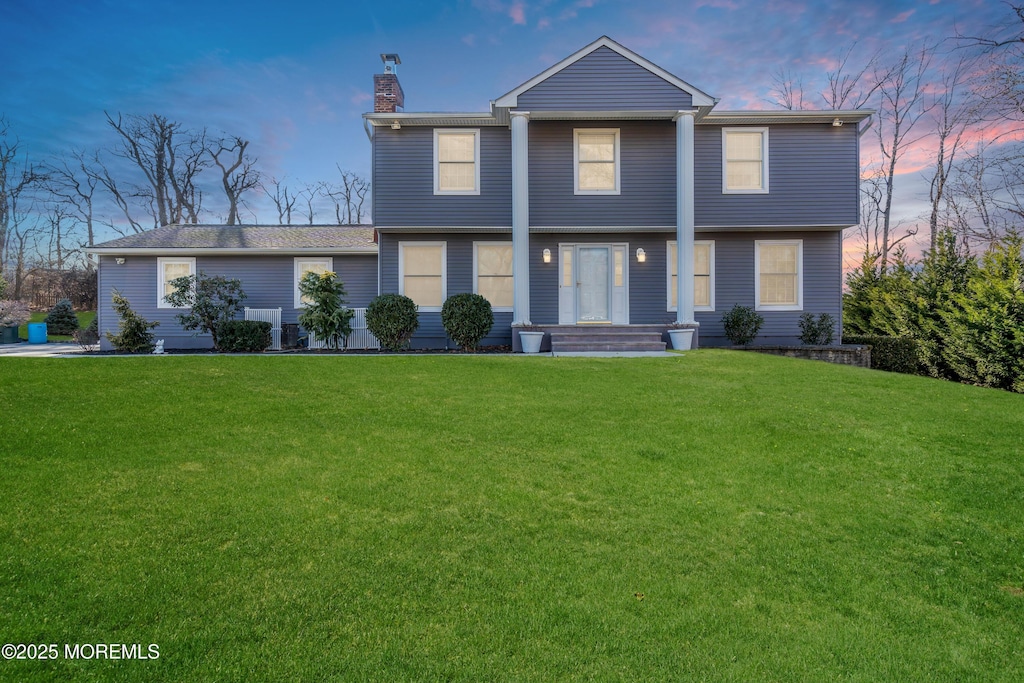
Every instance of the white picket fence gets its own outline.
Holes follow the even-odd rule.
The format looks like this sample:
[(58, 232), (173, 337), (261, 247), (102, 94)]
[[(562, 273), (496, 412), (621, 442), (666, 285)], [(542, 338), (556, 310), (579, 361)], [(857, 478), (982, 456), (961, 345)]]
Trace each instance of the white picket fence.
[[(352, 308), (355, 314), (351, 322), (352, 331), (347, 340), (346, 349), (372, 350), (379, 349), (380, 344), (376, 337), (366, 328), (366, 308)], [(326, 342), (318, 340), (313, 333), (309, 331), (308, 338), (308, 349), (328, 349)]]
[(281, 308), (271, 309), (260, 309), (245, 307), (244, 312), (245, 316), (245, 320), (268, 322), (272, 324), (271, 335), (272, 339), (270, 350), (281, 351)]

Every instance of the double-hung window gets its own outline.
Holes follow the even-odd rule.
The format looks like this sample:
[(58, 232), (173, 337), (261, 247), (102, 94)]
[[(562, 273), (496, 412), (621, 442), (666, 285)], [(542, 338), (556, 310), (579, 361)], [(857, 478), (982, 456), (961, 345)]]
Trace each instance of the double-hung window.
[(723, 193), (768, 193), (768, 128), (743, 128), (723, 128)]
[(474, 293), (484, 296), (488, 300), (495, 311), (511, 311), (513, 304), (512, 251), (512, 242), (474, 242)]
[[(701, 311), (714, 311), (714, 240), (694, 241), (694, 309)], [(673, 311), (677, 310), (677, 242), (669, 240), (667, 249), (668, 295), (668, 310)]]
[(399, 242), (399, 292), (413, 300), (419, 307), (421, 311), (440, 311), (443, 303), (447, 296), (446, 289), (446, 242)]
[(163, 298), (174, 292), (175, 288), (170, 283), (175, 279), (187, 276), (192, 276), (196, 274), (196, 258), (185, 258), (159, 257), (157, 261), (157, 308), (175, 308)]
[(755, 300), (757, 310), (802, 310), (802, 240), (755, 240)]
[(327, 257), (305, 258), (294, 258), (294, 308), (305, 308), (310, 302), (307, 297), (302, 296), (299, 287), (300, 280), (308, 273), (312, 272), (319, 275), (328, 272), (333, 272), (333, 257)]
[(447, 195), (480, 195), (480, 129), (434, 129), (434, 194)]
[(619, 129), (574, 129), (574, 194), (620, 194), (620, 176)]

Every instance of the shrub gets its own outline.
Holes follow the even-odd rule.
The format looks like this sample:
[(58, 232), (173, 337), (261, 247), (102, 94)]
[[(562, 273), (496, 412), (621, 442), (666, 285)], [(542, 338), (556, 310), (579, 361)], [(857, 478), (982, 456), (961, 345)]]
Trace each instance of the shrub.
[(334, 272), (317, 273), (307, 272), (299, 282), (300, 293), (310, 301), (298, 318), (299, 323), (307, 330), (315, 334), (318, 339), (324, 342), (332, 349), (338, 349), (344, 342), (347, 346), (347, 338), (351, 333), (351, 322), (355, 312), (344, 305), (345, 288)]
[(31, 314), (27, 305), (23, 302), (15, 300), (0, 300), (0, 327), (16, 327), (26, 323), (31, 319)]
[(382, 348), (390, 350), (398, 350), (405, 347), (418, 326), (417, 306), (410, 298), (397, 294), (382, 294), (372, 300), (366, 310), (366, 319), (367, 329), (380, 341)]
[(222, 323), (218, 329), (219, 350), (231, 353), (258, 353), (263, 351), (272, 344), (272, 326), (271, 322), (244, 320), (230, 320)]
[(70, 300), (65, 298), (58, 301), (44, 320), (47, 326), (47, 330), (48, 334), (61, 335), (72, 335), (79, 327), (78, 320), (73, 310), (72, 304)]
[(92, 350), (99, 340), (98, 321), (98, 316), (93, 318), (92, 322), (85, 328), (76, 329), (72, 336), (74, 340), (82, 349), (87, 351)]
[(158, 326), (159, 322), (149, 322), (139, 315), (131, 308), (129, 300), (122, 296), (116, 288), (112, 293), (112, 305), (120, 318), (118, 335), (107, 332), (106, 337), (117, 351), (124, 353), (151, 353), (154, 348), (154, 336), (149, 330)]
[(189, 310), (177, 314), (176, 318), (185, 330), (197, 330), (196, 334), (204, 332), (211, 334), (214, 348), (220, 351), (219, 340), (219, 328), (222, 323), (234, 319), (236, 313), (242, 309), (242, 302), (247, 298), (238, 279), (229, 279), (222, 276), (207, 276), (200, 271), (199, 275), (189, 275), (172, 280), (170, 284), (175, 288), (173, 292), (163, 298), (171, 305)]
[(441, 321), (449, 337), (467, 351), (476, 349), (479, 343), (492, 329), (494, 322), (493, 312), (490, 302), (484, 297), (478, 294), (470, 293), (460, 293), (450, 297), (444, 302), (441, 312)]
[(726, 337), (735, 345), (747, 345), (756, 338), (759, 331), (764, 322), (764, 318), (751, 307), (737, 305), (723, 315), (722, 320)]
[(876, 369), (907, 374), (918, 374), (920, 370), (918, 342), (912, 338), (902, 337), (892, 337), (872, 335), (850, 335), (843, 338), (844, 344), (871, 345), (871, 368)]
[(833, 343), (835, 322), (833, 317), (827, 313), (822, 313), (815, 321), (815, 316), (810, 313), (804, 313), (800, 318), (799, 326), (801, 331), (800, 338), (802, 344), (809, 345), (829, 345)]

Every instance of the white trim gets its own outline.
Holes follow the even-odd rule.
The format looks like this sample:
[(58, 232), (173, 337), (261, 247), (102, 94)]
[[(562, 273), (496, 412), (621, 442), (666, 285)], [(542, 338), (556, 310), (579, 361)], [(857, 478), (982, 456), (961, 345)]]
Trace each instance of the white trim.
[[(573, 157), (574, 195), (620, 195), (620, 128), (574, 128), (573, 133)], [(605, 190), (581, 190), (579, 186), (579, 134), (612, 134), (614, 138), (614, 188)]]
[(295, 257), (293, 260), (293, 307), (296, 309), (303, 309), (307, 306), (302, 300), (301, 294), (299, 290), (300, 268), (300, 264), (313, 263), (324, 265), (327, 272), (334, 272), (333, 265), (333, 258), (328, 256), (326, 257)]
[(398, 293), (405, 296), (404, 283), (404, 247), (409, 246), (441, 246), (441, 305), (436, 306), (421, 306), (417, 304), (419, 312), (440, 312), (444, 301), (447, 299), (447, 241), (398, 241)]
[[(473, 282), (473, 293), (479, 294), (478, 287), (478, 245), (491, 246), (505, 246), (514, 249), (513, 241), (473, 241), (473, 270), (472, 274)], [(492, 305), (493, 312), (512, 312), (515, 306), (500, 307)], [(514, 300), (514, 280), (513, 282), (513, 302)], [(509, 273), (509, 277), (513, 277), (513, 273)]]
[[(803, 253), (803, 239), (794, 240), (754, 240), (754, 292), (755, 310), (762, 311), (803, 311), (803, 272), (804, 268)], [(797, 279), (796, 288), (796, 304), (761, 304), (760, 284), (761, 268), (760, 263), (761, 245), (792, 246), (797, 246), (796, 261), (796, 275)]]
[[(715, 262), (715, 240), (694, 240), (694, 247), (706, 244), (709, 248), (709, 305), (705, 306), (694, 304), (694, 311), (711, 312), (715, 311), (716, 268)], [(676, 312), (679, 307), (671, 305), (672, 293), (677, 290), (673, 285), (673, 272), (676, 262), (673, 258), (670, 247), (678, 245), (676, 240), (667, 240), (666, 245), (666, 258), (667, 262), (666, 273), (666, 297), (667, 311)], [(692, 290), (695, 295), (695, 285)], [(694, 279), (698, 276), (695, 271)]]
[(494, 104), (498, 107), (514, 107), (518, 104), (517, 99), (519, 95), (529, 90), (538, 84), (602, 47), (608, 48), (680, 89), (691, 94), (694, 106), (713, 106), (717, 100), (628, 49), (606, 36), (602, 37), (525, 82), (516, 88), (497, 99)]
[[(723, 127), (721, 136), (722, 142), (722, 194), (767, 194), (769, 190), (769, 129), (765, 127)], [(728, 188), (727, 138), (729, 133), (761, 133), (761, 188), (745, 189), (732, 189)]]
[(173, 306), (164, 300), (164, 292), (166, 282), (164, 278), (164, 264), (188, 264), (190, 270), (189, 275), (192, 276), (196, 275), (196, 257), (157, 257), (157, 308), (166, 309), (175, 309), (180, 307)]
[[(434, 128), (433, 133), (433, 195), (480, 195), (480, 176), (481, 170), (480, 147), (480, 128)], [(474, 138), (474, 169), (475, 177), (473, 190), (442, 190), (440, 186), (438, 148), (439, 136), (447, 134), (472, 134)]]
[(213, 255), (270, 255), (291, 256), (301, 254), (369, 255), (374, 257), (379, 252), (376, 245), (372, 247), (358, 248), (340, 248), (319, 247), (297, 248), (290, 247), (272, 248), (189, 248), (163, 247), (142, 247), (122, 248), (112, 247), (86, 248), (87, 253), (99, 255), (145, 255), (154, 256), (158, 254), (162, 256)]

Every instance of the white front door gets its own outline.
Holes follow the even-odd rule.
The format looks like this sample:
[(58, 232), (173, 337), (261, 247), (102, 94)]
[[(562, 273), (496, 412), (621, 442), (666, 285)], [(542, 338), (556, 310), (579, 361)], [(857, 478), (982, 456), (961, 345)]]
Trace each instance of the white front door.
[(628, 324), (626, 255), (628, 246), (624, 244), (560, 244), (559, 249), (559, 324)]

